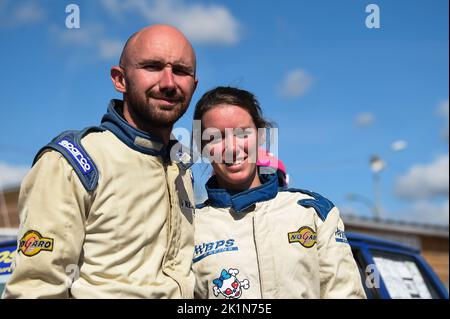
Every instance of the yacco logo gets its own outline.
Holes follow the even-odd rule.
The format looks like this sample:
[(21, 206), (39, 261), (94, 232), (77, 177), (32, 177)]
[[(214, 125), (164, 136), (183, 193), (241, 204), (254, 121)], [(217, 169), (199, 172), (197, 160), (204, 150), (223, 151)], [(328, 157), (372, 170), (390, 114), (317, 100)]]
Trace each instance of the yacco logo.
[(36, 255), (42, 251), (53, 251), (54, 239), (50, 238), (43, 237), (40, 233), (34, 230), (29, 230), (31, 231), (26, 232), (20, 240), (19, 245), (19, 252), (22, 252), (26, 256), (30, 257)]
[(219, 253), (230, 251), (237, 251), (239, 247), (235, 246), (235, 239), (229, 239), (227, 240), (219, 240), (215, 242), (202, 243), (197, 245), (195, 245), (195, 249), (193, 263), (197, 262), (208, 256)]
[(83, 172), (84, 175), (88, 173), (92, 170), (92, 168), (91, 164), (86, 157), (73, 143), (66, 139), (62, 139), (62, 140), (58, 142), (58, 144), (65, 148), (71, 155), (75, 161), (79, 164), (79, 166)]

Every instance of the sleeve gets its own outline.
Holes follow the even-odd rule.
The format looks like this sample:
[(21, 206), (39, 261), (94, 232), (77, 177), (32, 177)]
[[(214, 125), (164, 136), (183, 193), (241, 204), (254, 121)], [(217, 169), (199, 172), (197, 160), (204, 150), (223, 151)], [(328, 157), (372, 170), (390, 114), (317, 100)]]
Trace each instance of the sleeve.
[(334, 207), (327, 216), (324, 222), (317, 217), (318, 228), (317, 229), (317, 241), (319, 258), (320, 276), (320, 294), (321, 298), (330, 299), (341, 299), (360, 298), (365, 299), (366, 295), (362, 283), (358, 267), (352, 253), (351, 248), (345, 237), (344, 230), (344, 225), (340, 217), (338, 208)]
[(79, 273), (73, 270), (78, 268), (79, 261), (85, 234), (85, 225), (87, 206), (85, 205), (88, 195), (70, 164), (57, 151), (47, 151), (41, 157), (27, 175), (22, 183), (19, 198), (18, 208), (20, 216), (20, 225), (18, 241), (18, 250), (13, 263), (13, 272), (7, 283), (2, 298), (69, 298), (73, 275)]

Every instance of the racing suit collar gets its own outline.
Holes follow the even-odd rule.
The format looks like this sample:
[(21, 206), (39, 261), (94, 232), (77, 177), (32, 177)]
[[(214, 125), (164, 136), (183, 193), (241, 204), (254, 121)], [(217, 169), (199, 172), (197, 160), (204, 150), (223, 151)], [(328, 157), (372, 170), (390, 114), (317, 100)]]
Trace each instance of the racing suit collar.
[(208, 201), (211, 206), (222, 208), (232, 208), (235, 212), (240, 213), (244, 211), (255, 203), (269, 200), (276, 197), (279, 189), (277, 175), (275, 174), (261, 174), (260, 178), (263, 185), (240, 192), (235, 192), (225, 189), (217, 188), (217, 183), (216, 176), (212, 176), (208, 181), (205, 186), (208, 196)]
[(130, 125), (123, 117), (123, 101), (115, 99), (112, 99), (108, 106), (107, 112), (103, 117), (101, 121), (101, 127), (110, 131), (125, 144), (134, 150), (148, 155), (161, 156), (168, 159), (170, 147), (178, 141), (170, 141), (169, 145), (165, 146), (160, 138), (135, 128)]

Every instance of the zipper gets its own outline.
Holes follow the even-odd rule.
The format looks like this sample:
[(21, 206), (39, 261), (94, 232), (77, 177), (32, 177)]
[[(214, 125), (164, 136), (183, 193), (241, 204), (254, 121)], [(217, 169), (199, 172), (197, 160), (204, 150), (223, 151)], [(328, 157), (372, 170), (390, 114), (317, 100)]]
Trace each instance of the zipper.
[(255, 216), (252, 217), (253, 233), (253, 237), (256, 255), (257, 266), (258, 274), (260, 285), (260, 293), (261, 299), (264, 299), (263, 292), (263, 284), (261, 274), (260, 263), (260, 259), (259, 255), (257, 242), (256, 237), (256, 233)]
[(184, 288), (181, 283), (177, 275), (176, 275), (171, 271), (166, 270), (166, 263), (169, 262), (173, 265), (175, 261), (174, 257), (175, 257), (172, 253), (176, 249), (172, 243), (173, 239), (171, 235), (174, 225), (172, 225), (173, 210), (171, 190), (170, 188), (168, 174), (167, 172), (168, 164), (163, 158), (162, 162), (165, 178), (166, 187), (168, 198), (169, 210), (167, 218), (168, 227), (167, 244), (167, 249), (164, 256), (163, 260), (162, 271), (165, 274), (174, 281), (179, 286), (181, 298), (185, 298)]

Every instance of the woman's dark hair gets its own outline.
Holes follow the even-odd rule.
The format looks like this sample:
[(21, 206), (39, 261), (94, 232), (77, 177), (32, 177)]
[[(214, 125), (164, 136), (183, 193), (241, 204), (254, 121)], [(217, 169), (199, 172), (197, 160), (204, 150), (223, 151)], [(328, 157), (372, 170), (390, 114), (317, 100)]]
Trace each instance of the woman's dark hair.
[(262, 111), (258, 101), (254, 95), (250, 92), (233, 87), (217, 87), (205, 93), (197, 103), (194, 112), (194, 120), (201, 120), (202, 116), (209, 110), (220, 104), (234, 105), (245, 109), (251, 116), (256, 128), (268, 128), (273, 127), (273, 124), (267, 120), (262, 115)]

